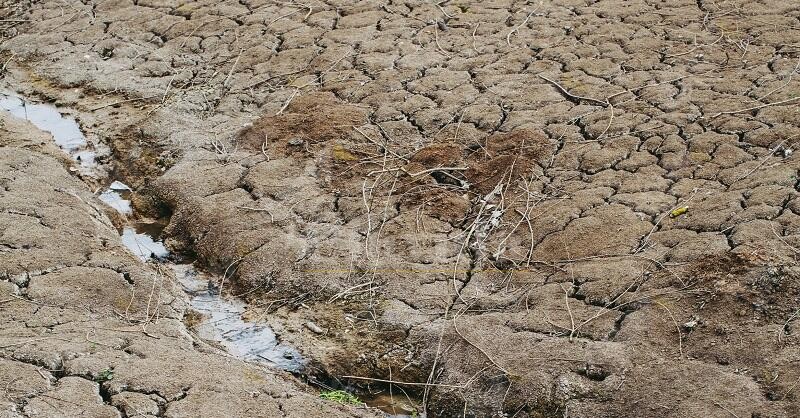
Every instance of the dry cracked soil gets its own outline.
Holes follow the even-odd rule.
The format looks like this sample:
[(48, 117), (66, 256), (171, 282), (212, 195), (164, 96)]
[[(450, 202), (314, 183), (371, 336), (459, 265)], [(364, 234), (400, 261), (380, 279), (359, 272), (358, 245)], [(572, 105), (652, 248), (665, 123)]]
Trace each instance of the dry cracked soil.
[[(426, 0), (4, 0), (0, 2), (0, 69), (5, 90), (70, 110), (96, 152), (97, 168), (83, 171), (41, 131), (4, 113), (0, 119), (0, 280), (0, 416), (184, 417), (203, 416), (380, 416), (378, 409), (340, 405), (317, 396), (318, 390), (345, 389), (393, 413), (432, 417), (800, 417), (800, 178), (800, 44), (800, 3), (794, 0)], [(135, 216), (167, 222), (162, 234), (174, 260), (188, 260), (215, 277), (221, 294), (247, 302), (246, 319), (267, 324), (308, 362), (296, 375), (230, 356), (192, 331), (198, 319), (165, 262), (139, 260), (122, 246), (118, 232), (128, 221), (98, 200), (99, 191), (111, 178), (130, 184)]]

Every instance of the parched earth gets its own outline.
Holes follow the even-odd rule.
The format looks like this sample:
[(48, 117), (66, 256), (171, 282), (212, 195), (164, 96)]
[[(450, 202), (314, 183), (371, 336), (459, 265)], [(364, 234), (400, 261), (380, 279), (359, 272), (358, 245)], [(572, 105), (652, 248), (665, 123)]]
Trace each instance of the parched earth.
[[(311, 362), (306, 375), (353, 390), (403, 393), (428, 417), (470, 416), (783, 417), (800, 416), (800, 268), (800, 210), (797, 145), (800, 135), (800, 3), (791, 0), (675, 1), (404, 1), (65, 0), (5, 2), (1, 59), (5, 87), (70, 107), (100, 153), (101, 168), (135, 188), (134, 202), (139, 215), (170, 219), (164, 234), (172, 250), (225, 278), (224, 291), (248, 300), (252, 318), (265, 320)], [(372, 414), (324, 402), (291, 376), (225, 357), (190, 334), (182, 321), (188, 312), (168, 273), (153, 263), (141, 264), (123, 250), (108, 212), (91, 193), (104, 179), (69, 174), (68, 161), (39, 134), (6, 118), (0, 138), (0, 272), (3, 276), (0, 378), (6, 415), (63, 415), (268, 416)]]

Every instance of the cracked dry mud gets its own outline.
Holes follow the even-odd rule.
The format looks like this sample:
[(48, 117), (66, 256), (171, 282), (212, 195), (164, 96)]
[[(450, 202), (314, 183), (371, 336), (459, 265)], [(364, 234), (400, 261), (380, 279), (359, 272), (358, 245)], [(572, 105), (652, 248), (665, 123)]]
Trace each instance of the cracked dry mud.
[[(134, 188), (133, 205), (140, 216), (170, 217), (164, 235), (170, 248), (225, 279), (224, 290), (249, 302), (248, 318), (265, 321), (309, 360), (306, 377), (366, 393), (406, 394), (428, 417), (475, 416), (791, 417), (800, 415), (800, 273), (796, 261), (800, 240), (799, 157), (793, 152), (800, 137), (800, 4), (792, 0), (670, 1), (423, 1), (121, 0), (5, 1), (0, 48), (5, 88), (70, 107), (97, 150), (101, 168)], [(0, 142), (0, 273), (3, 280), (0, 382), (6, 416), (213, 416), (368, 416), (376, 412), (330, 404), (288, 374), (235, 360), (193, 337), (182, 320), (192, 316), (171, 275), (155, 263), (142, 263), (122, 249), (116, 229), (124, 222), (91, 193), (104, 180), (69, 172), (70, 161), (40, 132), (4, 116)]]

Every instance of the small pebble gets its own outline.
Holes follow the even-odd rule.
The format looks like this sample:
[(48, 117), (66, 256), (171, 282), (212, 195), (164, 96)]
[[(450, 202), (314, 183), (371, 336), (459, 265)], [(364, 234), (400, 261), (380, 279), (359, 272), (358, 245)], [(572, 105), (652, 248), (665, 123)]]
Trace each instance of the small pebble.
[(323, 329), (313, 322), (309, 321), (304, 324), (306, 328), (307, 328), (311, 331), (317, 334), (324, 334), (325, 332)]
[(698, 321), (697, 318), (693, 317), (691, 320), (683, 324), (682, 327), (687, 330), (692, 330), (698, 325)]

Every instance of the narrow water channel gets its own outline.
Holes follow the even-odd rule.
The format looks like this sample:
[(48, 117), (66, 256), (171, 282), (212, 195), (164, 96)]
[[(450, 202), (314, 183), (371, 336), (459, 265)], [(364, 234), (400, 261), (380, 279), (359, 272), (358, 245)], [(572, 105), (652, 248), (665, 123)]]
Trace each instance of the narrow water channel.
[[(185, 293), (192, 309), (200, 314), (201, 320), (191, 325), (200, 338), (220, 344), (231, 354), (244, 360), (261, 363), (296, 373), (302, 372), (306, 362), (296, 348), (281, 342), (271, 328), (265, 324), (249, 322), (244, 319), (246, 305), (243, 301), (221, 296), (216, 289), (218, 278), (197, 268), (194, 264), (175, 262), (164, 244), (161, 234), (167, 223), (163, 220), (138, 219), (131, 203), (131, 196), (135, 191), (118, 179), (106, 179), (106, 186), (97, 193), (99, 199), (122, 215), (126, 222), (120, 233), (123, 245), (134, 255), (144, 262), (155, 262), (172, 270)], [(41, 130), (50, 133), (58, 146), (75, 160), (81, 173), (96, 174), (96, 154), (87, 140), (76, 120), (53, 105), (31, 101), (9, 91), (0, 91), (0, 108), (21, 119), (25, 119)], [(391, 418), (424, 417), (413, 412), (417, 403), (400, 391), (394, 394), (383, 392), (361, 397), (366, 404), (382, 410)]]
[[(186, 294), (192, 308), (203, 317), (194, 327), (201, 338), (219, 343), (232, 354), (245, 360), (264, 363), (293, 372), (301, 371), (305, 362), (297, 349), (280, 342), (274, 332), (265, 324), (248, 322), (243, 319), (246, 307), (244, 302), (223, 297), (214, 291), (217, 279), (190, 264), (178, 264), (170, 260), (170, 254), (160, 236), (166, 222), (158, 220), (137, 219), (130, 201), (133, 190), (124, 183), (116, 179), (109, 179), (108, 184), (98, 195), (99, 199), (121, 214), (127, 221), (121, 232), (122, 243), (130, 252), (145, 262), (157, 262), (173, 271)], [(0, 92), (0, 108), (14, 116), (28, 121), (38, 128), (52, 135), (56, 144), (76, 161), (83, 170), (95, 167), (95, 154), (75, 119), (66, 115), (53, 105), (33, 102), (9, 92)]]

